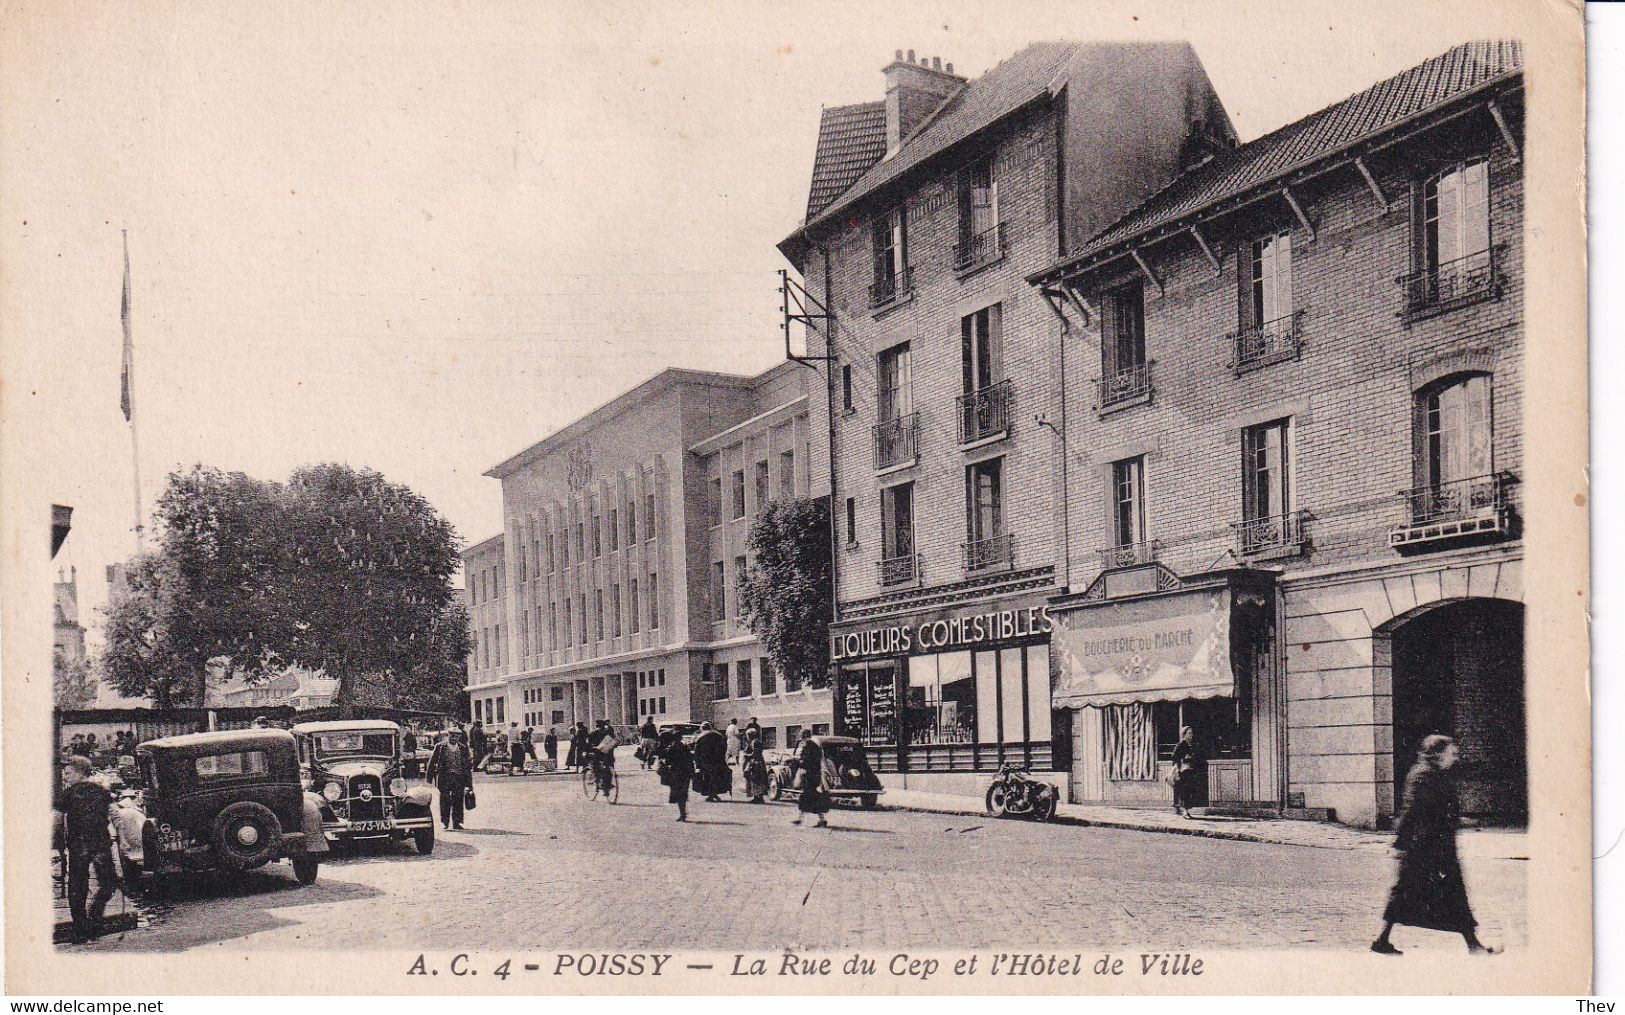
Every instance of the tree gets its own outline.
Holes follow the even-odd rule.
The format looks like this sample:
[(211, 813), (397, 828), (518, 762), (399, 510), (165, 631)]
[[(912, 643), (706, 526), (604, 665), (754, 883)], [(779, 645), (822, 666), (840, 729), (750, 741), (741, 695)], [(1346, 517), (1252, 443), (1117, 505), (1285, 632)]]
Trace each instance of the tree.
[(91, 676), (89, 664), (83, 659), (69, 659), (66, 654), (58, 651), (53, 656), (53, 675), (55, 707), (61, 709), (79, 709), (89, 707), (95, 700), (95, 684)]
[(285, 485), (199, 466), (171, 476), (156, 513), (162, 547), (137, 563), (141, 578), (110, 612), (107, 676), (126, 693), (147, 694), (159, 703), (200, 703), (207, 663), (221, 657), (240, 675), (259, 680), (293, 665), (324, 671), (339, 682), (334, 704), (348, 710), (364, 686), (393, 704), (452, 701), (460, 688), (469, 639), (466, 613), (454, 598), (451, 580), (460, 565), (459, 541), (452, 527), (419, 495), (371, 470), (326, 463), (296, 470)]
[(823, 498), (773, 503), (754, 521), (749, 534), (751, 561), (739, 585), (743, 614), (781, 672), (816, 687), (826, 684), (829, 661), (828, 627), (832, 614), (833, 594), (828, 500)]

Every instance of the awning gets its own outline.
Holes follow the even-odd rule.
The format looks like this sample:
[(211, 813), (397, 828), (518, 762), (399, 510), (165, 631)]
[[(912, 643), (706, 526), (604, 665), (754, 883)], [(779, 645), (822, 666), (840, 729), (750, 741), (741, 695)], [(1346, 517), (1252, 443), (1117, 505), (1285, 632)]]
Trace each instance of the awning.
[(1234, 696), (1234, 676), (1230, 659), (1231, 592), (1227, 586), (1119, 602), (1103, 601), (1064, 611), (1053, 608), (1051, 651), (1058, 661), (1051, 703), (1060, 708)]

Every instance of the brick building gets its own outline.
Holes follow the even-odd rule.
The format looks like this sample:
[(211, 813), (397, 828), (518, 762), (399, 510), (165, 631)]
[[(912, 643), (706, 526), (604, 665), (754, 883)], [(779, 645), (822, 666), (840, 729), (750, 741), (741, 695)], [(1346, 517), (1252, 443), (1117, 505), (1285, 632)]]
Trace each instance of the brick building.
[(972, 81), (908, 52), (886, 67), (884, 100), (824, 110), (805, 223), (779, 245), (827, 316), (809, 326), (809, 355), (828, 357), (827, 391), (810, 404), (817, 472), (831, 477), (837, 616), (830, 635), (837, 682), (834, 720), (839, 732), (861, 736), (890, 784), (981, 793), (988, 773), (1008, 759), (1040, 771), (1054, 768), (1047, 599), (1057, 591), (1065, 536), (1060, 450), (1065, 423), (1059, 322), (1025, 277), (1062, 257), (1204, 156), (1233, 147), (1235, 134), (1194, 53), (1184, 44), (1052, 44), (1032, 45)]
[(1517, 821), (1527, 812), (1518, 479), (1523, 448), (1521, 61), (1516, 43), (1475, 43), (1454, 50), (1195, 168), (1030, 280), (1066, 316), (1065, 549), (1049, 614), (1055, 629), (1056, 704), (1070, 712), (1073, 799), (1167, 803), (1167, 761), (1183, 724), (1195, 728), (1208, 754), (1208, 792), (1214, 804), (1321, 809), (1357, 825), (1386, 823), (1420, 738), (1441, 731), (1461, 743), (1463, 813)]
[[(478, 721), (546, 728), (606, 718), (614, 724), (699, 721), (732, 710), (807, 722), (806, 714), (829, 714), (828, 694), (790, 693), (770, 678), (763, 684), (760, 646), (737, 621), (732, 597), (745, 529), (764, 491), (755, 483), (759, 461), (770, 463), (770, 497), (809, 495), (806, 379), (812, 372), (789, 362), (756, 377), (668, 369), (486, 472), (503, 483), (504, 533), (471, 548), (464, 556), (475, 641), (469, 667), (471, 714)], [(713, 519), (714, 480), (743, 469), (750, 473), (746, 514)], [(723, 681), (730, 690), (726, 706), (718, 699)], [(735, 694), (749, 675), (749, 694)]]

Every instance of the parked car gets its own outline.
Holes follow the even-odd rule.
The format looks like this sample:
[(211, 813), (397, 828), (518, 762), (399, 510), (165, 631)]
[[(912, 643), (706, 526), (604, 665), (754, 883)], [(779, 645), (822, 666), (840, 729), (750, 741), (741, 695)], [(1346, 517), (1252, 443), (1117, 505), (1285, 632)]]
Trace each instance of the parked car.
[[(136, 760), (144, 786), (139, 802), (127, 799), (119, 807), (136, 811), (119, 815), (119, 854), (128, 885), (137, 888), (178, 872), (218, 869), (244, 871), (288, 859), (300, 884), (315, 882), (320, 858), (328, 849), (315, 800), (302, 787), (295, 737), (286, 731), (256, 729), (180, 735), (148, 741), (136, 748)], [(132, 849), (136, 826), (139, 830), (139, 855)]]
[(668, 731), (674, 731), (684, 743), (692, 747), (701, 732), (699, 724), (684, 722), (669, 723), (659, 724), (657, 728), (660, 733), (664, 733)]
[[(823, 751), (823, 782), (834, 802), (856, 802), (867, 808), (876, 806), (879, 795), (884, 792), (883, 786), (871, 767), (861, 742), (854, 738), (816, 735), (812, 739)], [(798, 755), (793, 751), (775, 751), (767, 759), (769, 766), (769, 797), (773, 800), (799, 798), (796, 786)]]
[(435, 839), (431, 789), (425, 785), (413, 785), (404, 777), (401, 733), (398, 724), (381, 720), (339, 720), (298, 724), (293, 728), (307, 789), (319, 797), (322, 829), (330, 842), (387, 839), (398, 842), (410, 837), (418, 853), (432, 853)]

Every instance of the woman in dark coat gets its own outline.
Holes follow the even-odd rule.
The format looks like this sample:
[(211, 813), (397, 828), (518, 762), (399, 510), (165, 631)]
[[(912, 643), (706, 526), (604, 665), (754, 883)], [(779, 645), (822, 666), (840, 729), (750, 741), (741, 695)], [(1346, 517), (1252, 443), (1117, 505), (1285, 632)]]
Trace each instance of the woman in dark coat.
[(768, 790), (768, 770), (759, 730), (747, 730), (742, 755), (742, 774), (745, 785), (745, 794), (753, 804), (763, 804)]
[(1172, 759), (1174, 767), (1173, 795), (1175, 812), (1191, 819), (1191, 806), (1205, 804), (1205, 792), (1207, 779), (1206, 758), (1195, 739), (1193, 727), (1186, 726), (1181, 731), (1181, 739), (1175, 747)]
[(677, 806), (678, 812), (677, 821), (687, 821), (686, 806), (688, 799), (690, 781), (694, 775), (694, 762), (692, 752), (675, 732), (669, 730), (662, 733), (657, 748), (659, 775), (660, 781), (669, 788), (669, 801)]
[(719, 794), (731, 791), (731, 772), (727, 765), (726, 740), (720, 732), (716, 731), (710, 722), (702, 722), (702, 732), (696, 740), (692, 753), (696, 771), (695, 790), (703, 794), (709, 802), (719, 802)]
[(582, 766), (585, 760), (584, 748), (585, 744), (585, 735), (584, 724), (576, 723), (569, 728), (569, 745), (565, 765), (566, 769), (574, 770)]
[(554, 729), (549, 727), (544, 737), (543, 742), (544, 755), (549, 763), (550, 768), (556, 768), (558, 745), (558, 739)]
[(1396, 830), (1395, 850), (1400, 854), (1399, 871), (1384, 914), (1384, 927), (1370, 949), (1381, 954), (1402, 954), (1388, 940), (1395, 923), (1461, 934), (1470, 952), (1481, 954), (1491, 952), (1476, 936), (1476, 922), (1469, 905), (1456, 847), (1458, 808), (1454, 779), (1449, 770), (1459, 758), (1459, 749), (1451, 738), (1435, 734), (1423, 739), (1417, 760), (1406, 777), (1402, 808)]
[(816, 827), (827, 827), (826, 815), (830, 806), (830, 797), (824, 782), (822, 749), (812, 738), (811, 731), (803, 729), (797, 751), (797, 764), (796, 787), (798, 791), (798, 815), (791, 823), (800, 825), (805, 814), (817, 815)]

